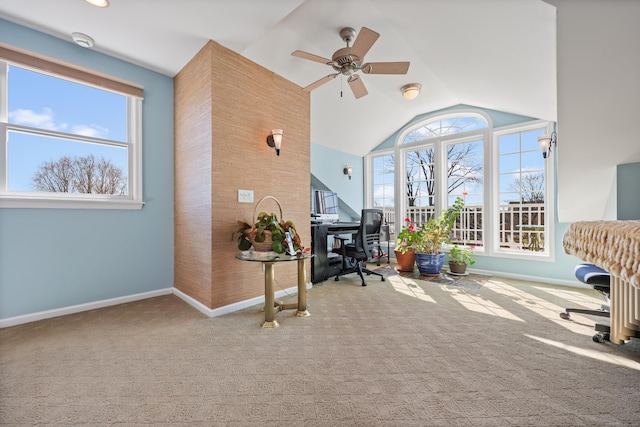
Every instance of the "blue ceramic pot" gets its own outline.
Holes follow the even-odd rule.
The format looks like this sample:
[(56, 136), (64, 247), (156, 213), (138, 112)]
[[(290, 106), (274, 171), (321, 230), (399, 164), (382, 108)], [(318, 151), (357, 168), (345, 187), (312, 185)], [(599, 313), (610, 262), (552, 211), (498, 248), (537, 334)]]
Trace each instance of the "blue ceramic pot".
[(421, 274), (426, 275), (439, 275), (443, 265), (445, 253), (433, 254), (416, 253), (416, 263)]

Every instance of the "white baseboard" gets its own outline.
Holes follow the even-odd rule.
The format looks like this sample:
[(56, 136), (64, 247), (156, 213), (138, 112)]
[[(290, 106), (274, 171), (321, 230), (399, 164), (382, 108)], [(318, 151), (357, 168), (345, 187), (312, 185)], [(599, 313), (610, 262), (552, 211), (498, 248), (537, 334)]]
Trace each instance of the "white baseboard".
[(4, 328), (60, 316), (112, 306), (169, 294), (173, 294), (173, 287), (157, 290), (98, 301), (49, 310), (23, 315), (2, 319), (0, 319), (0, 328)]
[[(212, 309), (204, 305), (186, 294), (175, 288), (167, 288), (158, 290), (98, 301), (23, 315), (2, 319), (0, 319), (0, 328), (4, 328), (51, 318), (127, 303), (159, 296), (173, 294), (180, 298), (196, 309), (209, 317), (216, 317), (259, 304), (264, 302), (264, 296), (257, 297), (218, 308)], [(297, 286), (275, 292), (275, 298), (281, 298), (287, 295), (293, 295), (297, 294)], [(312, 283), (306, 283), (307, 290), (312, 287)]]
[(527, 275), (513, 273), (499, 272), (468, 268), (468, 272), (479, 274), (513, 279), (525, 281), (544, 283), (548, 284), (580, 288), (587, 289), (591, 289), (591, 287), (575, 280), (567, 280)]
[[(214, 309), (208, 307), (181, 291), (174, 288), (173, 293), (190, 305), (202, 313), (209, 317), (216, 317), (230, 313), (259, 304), (264, 303), (265, 299), (263, 295)], [(287, 295), (297, 295), (297, 286), (275, 292), (275, 298), (281, 298)], [(305, 288), (309, 289), (312, 287), (312, 283), (307, 283)]]

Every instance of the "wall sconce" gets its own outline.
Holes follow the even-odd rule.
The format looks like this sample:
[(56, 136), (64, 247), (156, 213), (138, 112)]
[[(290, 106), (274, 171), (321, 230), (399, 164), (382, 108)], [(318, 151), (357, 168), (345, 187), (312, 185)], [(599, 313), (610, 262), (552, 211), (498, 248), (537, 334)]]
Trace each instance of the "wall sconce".
[(283, 131), (282, 129), (272, 129), (272, 133), (267, 138), (267, 144), (271, 147), (275, 147), (276, 152), (277, 156), (279, 156), (281, 147)]
[(352, 176), (353, 168), (352, 166), (345, 166), (343, 170), (344, 175), (348, 175), (349, 180), (351, 180)]
[(422, 85), (418, 83), (411, 83), (405, 85), (401, 87), (401, 91), (404, 98), (410, 100), (415, 99), (420, 93)]
[(556, 132), (552, 132), (551, 135), (542, 135), (538, 137), (538, 142), (544, 158), (546, 159), (548, 155), (551, 151), (551, 145), (557, 145), (557, 136)]

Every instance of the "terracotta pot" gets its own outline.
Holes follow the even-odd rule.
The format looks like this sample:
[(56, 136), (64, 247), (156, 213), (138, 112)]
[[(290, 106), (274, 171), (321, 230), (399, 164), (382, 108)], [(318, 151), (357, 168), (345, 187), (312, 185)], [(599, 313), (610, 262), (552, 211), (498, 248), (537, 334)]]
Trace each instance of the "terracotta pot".
[(433, 254), (416, 253), (416, 261), (419, 270), (422, 275), (432, 276), (436, 276), (440, 275), (440, 271), (442, 267), (444, 260), (445, 253)]
[(449, 261), (449, 264), (450, 272), (456, 274), (465, 274), (467, 266), (467, 264), (465, 263), (458, 263), (453, 261)]
[(415, 252), (409, 251), (403, 253), (396, 250), (394, 251), (397, 264), (396, 269), (402, 272), (413, 272), (415, 264)]

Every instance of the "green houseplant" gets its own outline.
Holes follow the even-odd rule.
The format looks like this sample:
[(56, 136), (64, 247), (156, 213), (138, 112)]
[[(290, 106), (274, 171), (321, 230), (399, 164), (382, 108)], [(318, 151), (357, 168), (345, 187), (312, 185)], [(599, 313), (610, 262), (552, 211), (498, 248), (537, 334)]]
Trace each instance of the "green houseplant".
[(237, 240), (239, 250), (249, 250), (253, 245), (255, 250), (260, 251), (267, 251), (271, 250), (278, 253), (284, 253), (288, 245), (286, 239), (285, 232), (289, 231), (292, 236), (293, 246), (296, 251), (301, 249), (301, 244), (300, 237), (296, 231), (293, 221), (279, 221), (276, 214), (270, 213), (262, 212), (257, 216), (257, 221), (253, 224), (246, 220), (238, 221), (238, 228), (233, 236), (238, 235)]
[(449, 252), (449, 266), (451, 273), (458, 274), (464, 274), (466, 271), (467, 265), (473, 265), (475, 262), (472, 257), (472, 253), (473, 247), (466, 248), (462, 248), (458, 245), (454, 245)]
[(298, 251), (302, 249), (301, 240), (299, 235), (296, 230), (293, 222), (281, 219), (274, 213), (261, 212), (256, 215), (258, 207), (266, 200), (271, 200), (276, 203), (280, 211), (280, 216), (282, 219), (282, 209), (278, 200), (272, 196), (266, 196), (257, 203), (254, 213), (256, 219), (255, 224), (246, 220), (237, 221), (238, 227), (236, 231), (232, 234), (232, 240), (237, 234), (237, 245), (240, 250), (249, 250), (252, 246), (257, 251), (265, 252), (272, 251), (279, 253), (284, 253), (288, 245), (285, 232), (289, 232), (292, 238), (294, 250)]
[(428, 222), (422, 225), (419, 230), (419, 235), (416, 241), (415, 247), (417, 264), (421, 274), (428, 275), (439, 275), (444, 259), (444, 254), (442, 251), (444, 244), (449, 243), (453, 227), (464, 206), (464, 198), (458, 197), (452, 206), (446, 210), (445, 209), (439, 217), (430, 218)]

